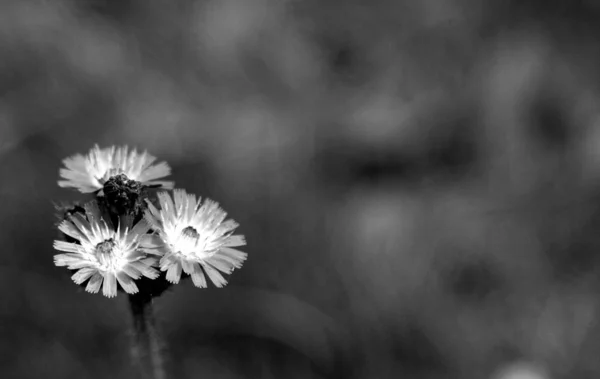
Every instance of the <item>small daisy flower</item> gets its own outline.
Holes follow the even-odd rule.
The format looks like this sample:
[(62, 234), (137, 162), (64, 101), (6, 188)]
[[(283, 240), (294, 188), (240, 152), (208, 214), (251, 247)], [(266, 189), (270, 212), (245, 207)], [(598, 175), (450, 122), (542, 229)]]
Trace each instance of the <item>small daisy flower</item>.
[(126, 293), (133, 294), (138, 292), (138, 288), (134, 281), (142, 276), (154, 279), (158, 276), (158, 271), (152, 266), (158, 259), (147, 255), (154, 253), (155, 237), (147, 233), (150, 227), (144, 219), (131, 228), (131, 218), (123, 218), (115, 230), (111, 222), (102, 216), (98, 204), (94, 201), (85, 205), (85, 216), (81, 213), (75, 213), (59, 225), (59, 230), (79, 243), (58, 240), (54, 240), (54, 248), (65, 253), (54, 256), (54, 261), (57, 266), (65, 266), (71, 270), (79, 270), (71, 277), (76, 284), (81, 284), (89, 279), (86, 290), (91, 293), (98, 293), (101, 286), (104, 295), (110, 298), (117, 295), (117, 281)]
[(227, 213), (220, 208), (218, 203), (206, 198), (203, 204), (201, 199), (192, 194), (187, 194), (185, 190), (176, 188), (173, 192), (173, 198), (166, 192), (157, 193), (161, 209), (159, 210), (149, 202), (144, 218), (157, 230), (160, 237), (164, 242), (163, 255), (159, 263), (161, 271), (166, 271), (166, 278), (170, 283), (179, 283), (182, 271), (190, 275), (195, 287), (206, 288), (207, 283), (204, 271), (216, 287), (223, 287), (228, 283), (220, 272), (229, 274), (236, 268), (240, 268), (247, 257), (246, 253), (233, 248), (246, 245), (244, 235), (231, 235), (238, 225), (234, 220), (225, 220)]
[(69, 187), (78, 189), (81, 193), (90, 193), (102, 189), (109, 179), (123, 174), (126, 179), (138, 182), (145, 186), (161, 186), (168, 189), (173, 188), (174, 183), (170, 181), (159, 181), (155, 180), (170, 175), (170, 168), (166, 162), (151, 164), (157, 159), (146, 152), (139, 153), (135, 150), (129, 151), (127, 146), (118, 147), (114, 146), (101, 149), (96, 144), (87, 155), (76, 154), (63, 160), (65, 167), (60, 169), (60, 177), (66, 180), (57, 181), (60, 187)]

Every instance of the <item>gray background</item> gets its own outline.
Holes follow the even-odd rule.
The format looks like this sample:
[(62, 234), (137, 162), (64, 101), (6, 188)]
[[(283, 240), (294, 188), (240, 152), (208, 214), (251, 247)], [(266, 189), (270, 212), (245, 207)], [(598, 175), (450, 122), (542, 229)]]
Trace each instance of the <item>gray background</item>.
[(29, 1), (3, 0), (0, 6), (0, 271), (0, 370), (4, 378), (129, 378), (132, 374), (128, 353), (130, 316), (125, 295), (112, 299), (87, 294), (72, 283), (66, 270), (52, 266), (52, 241), (57, 235), (52, 203), (85, 198), (56, 184), (62, 159), (99, 145), (128, 144), (145, 150), (170, 163), (177, 186), (219, 201), (247, 237), (249, 259), (225, 289), (198, 290), (186, 281), (156, 300), (157, 315), (167, 343), (168, 370), (172, 378), (487, 378), (511, 362), (528, 361), (543, 367), (552, 378), (592, 378), (600, 376), (599, 282), (598, 278), (600, 149), (599, 106), (599, 6), (596, 1), (521, 1), (429, 0), (414, 1), (218, 0)]

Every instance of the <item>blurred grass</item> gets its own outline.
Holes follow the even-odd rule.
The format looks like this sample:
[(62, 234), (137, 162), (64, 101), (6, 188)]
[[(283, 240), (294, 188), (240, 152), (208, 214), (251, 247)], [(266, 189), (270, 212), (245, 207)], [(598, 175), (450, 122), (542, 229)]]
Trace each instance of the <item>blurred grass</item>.
[(167, 342), (169, 373), (178, 378), (360, 377), (463, 378), (490, 377), (513, 361), (528, 361), (544, 368), (552, 378), (595, 377), (598, 373), (598, 214), (598, 101), (597, 3), (542, 2), (407, 1), (169, 1), (10, 1), (0, 4), (0, 149), (2, 253), (0, 372), (8, 378), (124, 378), (132, 375), (127, 357), (129, 316), (123, 296), (113, 300), (86, 294), (71, 283), (67, 273), (53, 267), (51, 243), (55, 235), (52, 201), (81, 199), (81, 195), (57, 188), (56, 179), (62, 158), (88, 149), (94, 144), (132, 144), (170, 162), (177, 185), (220, 202), (247, 235), (249, 259), (225, 290), (194, 290), (187, 282), (156, 301)]

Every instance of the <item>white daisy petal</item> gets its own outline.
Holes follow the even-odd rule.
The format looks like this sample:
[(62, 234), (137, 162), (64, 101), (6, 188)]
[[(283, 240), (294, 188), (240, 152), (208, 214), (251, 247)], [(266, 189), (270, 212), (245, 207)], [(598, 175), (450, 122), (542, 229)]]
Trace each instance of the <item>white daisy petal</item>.
[[(164, 245), (164, 243), (160, 236), (157, 234), (144, 234), (139, 237), (140, 245), (141, 247), (148, 248), (156, 248), (160, 247)], [(145, 221), (148, 222), (148, 220)]]
[(152, 164), (157, 158), (145, 152), (140, 153), (134, 149), (130, 151), (127, 146), (102, 148), (96, 145), (85, 155), (77, 154), (63, 160), (64, 168), (59, 169), (59, 175), (63, 180), (58, 181), (59, 187), (74, 188), (83, 193), (95, 192), (103, 188), (105, 182), (113, 175), (124, 174), (131, 180), (135, 180), (147, 186), (161, 185), (165, 188), (173, 188), (173, 182), (156, 180), (170, 175), (171, 170), (168, 164), (164, 162)]
[(233, 220), (230, 219), (225, 221), (219, 226), (215, 232), (216, 234), (223, 235), (235, 229), (239, 226), (239, 224)]
[(184, 221), (189, 223), (193, 217), (197, 210), (197, 205), (200, 201), (200, 199), (199, 198), (197, 203), (196, 199), (196, 196), (193, 194), (188, 194), (187, 197), (187, 213), (186, 213)]
[(147, 258), (140, 259), (139, 262), (146, 266), (151, 267), (155, 266), (158, 262), (158, 259), (155, 257), (145, 257)]
[(214, 214), (212, 218), (211, 219), (211, 225), (213, 225), (216, 229), (225, 219), (227, 215), (228, 214), (221, 209), (219, 208), (217, 209), (216, 209)]
[(160, 216), (160, 212), (151, 202), (147, 201), (147, 204), (148, 208), (145, 212), (144, 217), (146, 220), (153, 228), (158, 229), (162, 227), (161, 217)]
[(154, 280), (152, 279), (156, 279), (159, 275), (159, 271), (154, 268), (150, 266), (145, 266), (143, 271), (142, 272), (143, 275), (148, 278)]
[(86, 287), (86, 291), (92, 293), (98, 293), (103, 281), (103, 277), (100, 273), (96, 272), (91, 278), (88, 283)]
[(64, 241), (56, 240), (55, 240), (53, 245), (54, 249), (61, 251), (72, 253), (78, 253), (81, 251), (82, 247), (81, 245)]
[(227, 280), (214, 268), (207, 264), (204, 264), (203, 267), (206, 273), (215, 286), (219, 288), (223, 287), (227, 284)]
[(142, 275), (143, 267), (140, 266), (139, 270), (134, 264), (135, 263), (131, 263), (124, 266), (123, 265), (122, 271), (130, 277), (134, 279), (139, 279)]
[(161, 247), (151, 248), (147, 248), (141, 247), (137, 250), (141, 253), (148, 255), (163, 256), (167, 250), (163, 246)]
[(214, 213), (219, 205), (215, 202), (209, 199), (205, 199), (204, 203), (198, 210), (193, 220), (193, 224), (203, 224), (206, 226), (210, 226), (210, 218), (212, 218)]
[(139, 261), (144, 258), (147, 257), (147, 253), (145, 251), (146, 249), (138, 247), (139, 248), (134, 248), (134, 246), (132, 246), (128, 245), (127, 249), (128, 253), (124, 255), (124, 257), (128, 262), (132, 262)]
[(76, 154), (75, 156), (68, 158), (64, 159), (63, 161), (66, 167), (74, 173), (79, 173), (80, 169), (85, 167), (85, 158), (84, 156), (80, 154)]
[(139, 239), (142, 236), (150, 229), (150, 225), (148, 223), (145, 219), (142, 219), (132, 228), (128, 234), (126, 239), (127, 243), (129, 243), (135, 239)]
[(229, 274), (233, 271), (234, 267), (232, 263), (225, 260), (221, 259), (217, 256), (213, 256), (204, 260), (204, 263), (209, 265), (224, 273)]
[(86, 260), (83, 259), (76, 262), (72, 263), (68, 265), (67, 266), (68, 269), (73, 270), (90, 267), (94, 267), (95, 265), (93, 261), (87, 260)]
[(169, 252), (162, 256), (159, 262), (159, 267), (161, 271), (166, 271), (171, 265), (179, 262), (180, 261), (176, 258)]
[(84, 257), (80, 254), (72, 253), (68, 253), (70, 254), (59, 254), (54, 256), (54, 259), (55, 265), (60, 267), (63, 266), (68, 266), (72, 264), (80, 261), (84, 259)]
[(110, 298), (115, 297), (117, 293), (117, 287), (116, 276), (114, 272), (107, 272), (104, 276), (104, 280), (102, 289), (103, 291), (103, 295)]
[(90, 224), (94, 224), (98, 223), (101, 218), (100, 210), (96, 202), (90, 202), (86, 204), (85, 203), (84, 208), (88, 219)]
[(129, 234), (133, 220), (131, 215), (122, 215), (120, 216), (119, 217), (119, 221), (117, 227), (117, 234), (120, 238), (125, 239), (125, 236)]
[(223, 244), (222, 246), (231, 247), (237, 247), (246, 245), (245, 237), (242, 235), (231, 235), (233, 236), (229, 236)]
[(161, 212), (162, 215), (166, 215), (170, 216), (169, 220), (175, 219), (176, 217), (175, 206), (173, 201), (171, 197), (168, 192), (159, 192), (157, 195), (162, 210), (166, 211), (165, 213)]
[(248, 254), (239, 250), (227, 247), (222, 247), (219, 252), (218, 256), (225, 258), (231, 259), (233, 261), (242, 262), (246, 260)]
[(141, 260), (131, 263), (130, 266), (141, 273), (142, 275), (151, 279), (154, 279), (159, 276), (159, 272), (154, 268), (152, 267), (156, 262), (155, 258), (151, 260)]
[(133, 279), (121, 271), (119, 274), (118, 272), (116, 277), (119, 283), (125, 292), (129, 294), (134, 294), (138, 292), (138, 288)]
[(185, 191), (181, 189), (174, 189), (173, 192), (174, 204), (176, 212), (175, 213), (177, 217), (181, 217), (187, 210), (187, 201), (186, 203), (187, 197)]
[(88, 279), (96, 272), (94, 268), (86, 267), (87, 268), (83, 268), (78, 271), (71, 277), (73, 281), (77, 284), (80, 284), (84, 282)]
[(80, 232), (84, 235), (88, 235), (91, 234), (91, 231), (89, 222), (85, 219), (83, 215), (76, 213), (69, 219), (73, 224), (73, 225), (77, 227)]
[(181, 262), (182, 267), (183, 271), (187, 274), (192, 274), (194, 270), (194, 266), (193, 263), (186, 259), (182, 259)]
[(206, 288), (207, 284), (205, 276), (203, 272), (198, 263), (197, 262), (194, 266), (194, 271), (191, 275), (191, 278), (194, 285), (199, 288)]
[[(235, 249), (227, 248), (221, 248), (218, 254), (216, 254), (204, 260), (208, 262), (216, 268), (224, 272), (229, 273), (235, 268), (241, 268), (242, 264), (247, 258), (247, 253)], [(225, 269), (221, 269), (221, 267), (228, 267)]]
[(177, 262), (169, 266), (166, 275), (167, 282), (168, 281), (175, 284), (179, 283), (179, 282), (181, 275), (182, 269), (182, 265), (178, 262)]
[(146, 167), (140, 175), (140, 181), (146, 182), (161, 178), (170, 175), (171, 171), (170, 167), (164, 161), (154, 166)]
[(70, 222), (66, 220), (59, 225), (59, 230), (66, 235), (75, 239), (80, 240), (84, 239), (85, 235), (79, 232), (79, 230)]

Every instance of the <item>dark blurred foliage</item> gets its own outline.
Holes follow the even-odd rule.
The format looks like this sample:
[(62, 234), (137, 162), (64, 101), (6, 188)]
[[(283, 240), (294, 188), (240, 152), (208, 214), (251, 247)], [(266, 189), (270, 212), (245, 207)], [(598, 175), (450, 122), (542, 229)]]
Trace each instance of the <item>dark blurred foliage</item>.
[(197, 290), (189, 283), (178, 285), (154, 302), (166, 341), (168, 370), (172, 378), (500, 378), (510, 364), (522, 362), (541, 368), (551, 378), (597, 378), (600, 374), (599, 279), (600, 222), (599, 1), (351, 0), (70, 0), (3, 0), (0, 5), (0, 172), (2, 179), (0, 375), (4, 378), (130, 378), (132, 369), (128, 354), (130, 317), (124, 295), (111, 299), (85, 293), (70, 281), (68, 271), (52, 266), (52, 240), (57, 237), (52, 202), (81, 200), (83, 196), (56, 186), (62, 158), (87, 151), (92, 145), (130, 144), (170, 162), (177, 186), (219, 201), (247, 236), (249, 259), (225, 289)]

